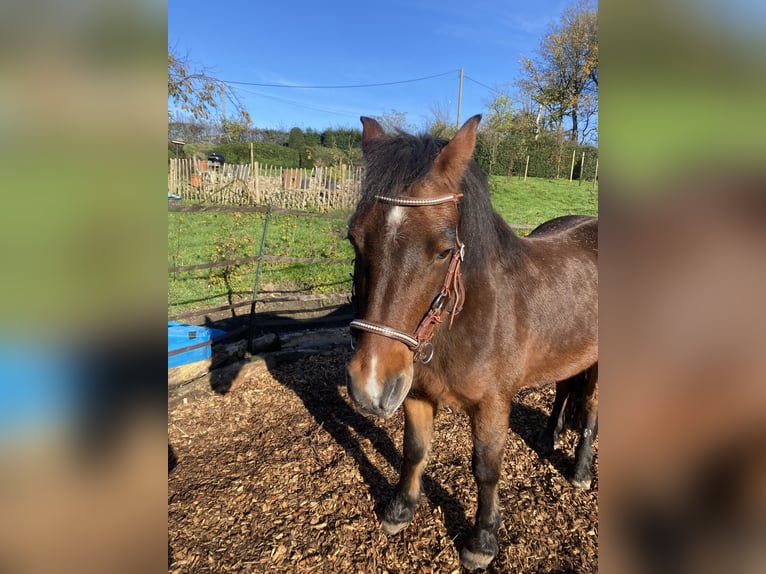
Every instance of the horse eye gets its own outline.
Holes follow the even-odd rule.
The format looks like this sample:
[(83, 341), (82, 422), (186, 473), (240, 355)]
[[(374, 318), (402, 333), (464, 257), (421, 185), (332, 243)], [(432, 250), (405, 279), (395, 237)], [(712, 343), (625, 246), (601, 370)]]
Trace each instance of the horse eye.
[(445, 259), (452, 253), (452, 249), (450, 248), (449, 248), (440, 253), (436, 258), (441, 260)]

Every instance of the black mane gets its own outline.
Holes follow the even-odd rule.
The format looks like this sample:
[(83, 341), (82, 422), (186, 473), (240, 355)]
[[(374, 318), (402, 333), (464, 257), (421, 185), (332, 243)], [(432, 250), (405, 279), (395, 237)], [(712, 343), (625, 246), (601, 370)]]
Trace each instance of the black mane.
[(411, 187), (429, 173), (433, 162), (441, 149), (446, 145), (447, 141), (434, 138), (429, 135), (415, 136), (402, 132), (395, 135), (387, 135), (372, 142), (365, 147), (366, 170), (360, 205), (373, 201), (376, 194), (394, 197), (408, 194)]

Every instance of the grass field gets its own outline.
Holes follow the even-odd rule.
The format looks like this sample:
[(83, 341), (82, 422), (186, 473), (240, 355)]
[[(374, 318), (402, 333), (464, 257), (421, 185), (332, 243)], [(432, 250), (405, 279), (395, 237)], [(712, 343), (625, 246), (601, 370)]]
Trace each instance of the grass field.
[[(168, 212), (168, 267), (206, 263), (258, 254), (265, 218), (264, 214), (246, 213), (190, 213)], [(596, 215), (598, 211), (597, 188), (586, 182), (581, 185), (564, 180), (547, 180), (530, 178), (525, 182), (517, 178), (493, 177), (491, 183), (491, 197), (496, 210), (510, 223), (535, 225), (556, 216), (574, 213)], [(271, 216), (264, 254), (278, 256), (350, 259), (354, 253), (346, 239), (346, 219), (328, 219), (288, 216)], [(235, 266), (170, 274), (168, 280), (168, 314), (173, 315), (187, 310), (227, 304), (252, 296), (255, 268), (255, 263)], [(263, 263), (261, 289), (265, 291), (280, 289), (310, 293), (336, 293), (349, 291), (352, 266), (347, 264), (287, 264)]]
[(552, 180), (533, 178), (528, 178), (526, 182), (515, 177), (510, 180), (502, 176), (496, 176), (491, 179), (491, 195), (494, 208), (510, 223), (536, 225), (554, 217), (569, 214), (598, 215), (598, 189), (593, 187), (592, 182), (570, 182), (566, 180)]
[[(206, 263), (258, 255), (266, 215), (254, 213), (177, 213), (168, 213), (168, 267)], [(287, 216), (271, 216), (264, 252), (268, 255), (313, 258), (351, 259), (354, 252), (346, 239), (346, 220)], [(226, 304), (252, 295), (256, 264), (249, 263), (235, 266), (170, 274), (168, 281), (168, 310), (171, 315), (185, 310)], [(266, 262), (262, 267), (261, 288), (267, 290), (278, 288), (315, 293), (344, 292), (349, 290), (351, 265), (289, 264)]]

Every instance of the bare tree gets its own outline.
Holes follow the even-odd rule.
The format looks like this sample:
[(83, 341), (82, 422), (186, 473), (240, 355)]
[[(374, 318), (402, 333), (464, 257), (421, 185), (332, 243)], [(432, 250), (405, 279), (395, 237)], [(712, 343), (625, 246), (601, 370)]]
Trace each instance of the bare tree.
[(450, 113), (446, 104), (437, 102), (432, 104), (429, 108), (431, 115), (424, 118), (424, 130), (436, 138), (449, 139), (454, 135), (457, 130), (451, 117)]
[(406, 112), (401, 112), (393, 109), (388, 112), (383, 113), (381, 116), (374, 116), (374, 118), (381, 124), (385, 131), (392, 132), (399, 130), (407, 131), (411, 131), (410, 127), (406, 119)]

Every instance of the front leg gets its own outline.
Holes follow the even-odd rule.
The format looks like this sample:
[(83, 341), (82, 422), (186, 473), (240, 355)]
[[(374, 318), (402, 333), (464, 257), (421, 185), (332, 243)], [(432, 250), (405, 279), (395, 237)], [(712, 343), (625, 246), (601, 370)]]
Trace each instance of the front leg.
[(474, 443), (473, 458), (473, 472), (478, 488), (478, 504), (475, 525), (461, 553), (461, 563), (469, 570), (486, 568), (499, 551), (497, 532), (501, 523), (498, 495), (498, 483), (501, 471), (510, 413), (510, 403), (497, 399), (492, 399), (481, 405), (471, 416), (471, 423)]
[(437, 406), (428, 400), (407, 397), (404, 402), (405, 423), (403, 451), (403, 459), (400, 478), (395, 495), (383, 513), (382, 528), (386, 534), (393, 535), (404, 529), (412, 520), (420, 496), (422, 475), (426, 464), (432, 441), (433, 422)]

